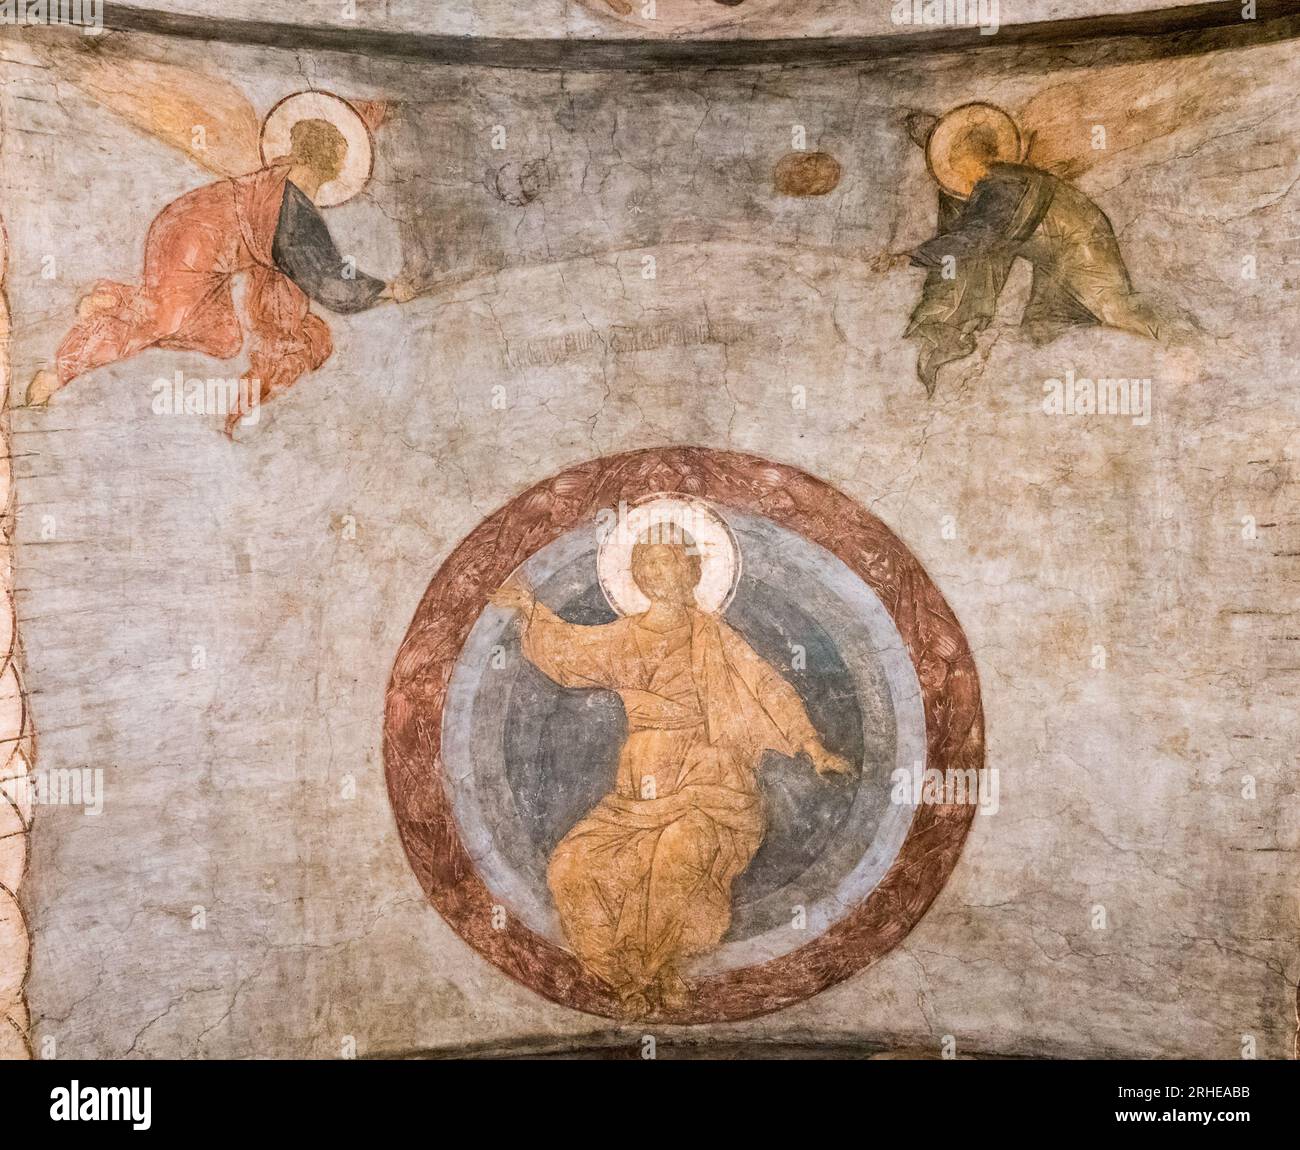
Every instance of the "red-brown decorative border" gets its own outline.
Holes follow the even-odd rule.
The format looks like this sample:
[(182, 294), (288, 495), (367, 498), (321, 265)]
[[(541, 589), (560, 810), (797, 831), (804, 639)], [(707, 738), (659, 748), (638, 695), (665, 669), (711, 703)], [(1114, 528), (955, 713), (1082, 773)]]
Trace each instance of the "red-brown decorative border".
[[(881, 599), (905, 642), (922, 688), (930, 768), (978, 769), (984, 764), (982, 709), (973, 657), (955, 616), (917, 560), (884, 524), (841, 492), (797, 469), (743, 454), (688, 447), (639, 451), (586, 462), (535, 485), (481, 523), (452, 553), (430, 583), (397, 657), (387, 693), (384, 750), (389, 793), (407, 858), (434, 906), (470, 945), (513, 978), (559, 1004), (597, 1015), (617, 1017), (617, 1000), (573, 955), (509, 918), (503, 930), (493, 929), (492, 905), (497, 901), (481, 880), (459, 836), (445, 782), (439, 736), (449, 680), (465, 640), (495, 589), (532, 554), (604, 509), (657, 493), (692, 495), (767, 517), (828, 549), (855, 571)], [(897, 945), (924, 914), (954, 867), (976, 809), (973, 805), (920, 805), (894, 864), (865, 900), (804, 947), (765, 963), (695, 980), (692, 1006), (659, 1021), (695, 1023), (742, 1019), (782, 1009), (850, 976)]]

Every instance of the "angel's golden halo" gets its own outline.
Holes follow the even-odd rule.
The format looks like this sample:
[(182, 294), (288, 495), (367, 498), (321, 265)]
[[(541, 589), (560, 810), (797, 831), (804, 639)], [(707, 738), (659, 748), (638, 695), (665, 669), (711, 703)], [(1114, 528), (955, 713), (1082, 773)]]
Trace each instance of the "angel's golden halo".
[(975, 137), (992, 152), (991, 161), (1017, 163), (1022, 159), (1022, 143), (1020, 131), (1015, 121), (1008, 113), (992, 104), (973, 102), (952, 109), (939, 119), (929, 134), (925, 148), (927, 164), (933, 177), (945, 191), (962, 199), (968, 198), (973, 188), (973, 182), (954, 165), (954, 152), (960, 152)]
[(345, 100), (331, 93), (319, 91), (306, 91), (287, 96), (274, 106), (263, 123), (260, 136), (261, 162), (268, 164), (291, 151), (291, 133), (294, 125), (303, 120), (314, 119), (327, 121), (342, 134), (348, 147), (339, 176), (323, 185), (315, 199), (316, 205), (323, 208), (339, 205), (351, 199), (365, 187), (372, 173), (374, 149), (369, 128), (359, 112)]
[(723, 610), (734, 594), (741, 567), (740, 549), (730, 527), (717, 512), (702, 501), (674, 496), (651, 496), (622, 511), (616, 524), (602, 537), (597, 554), (597, 578), (608, 603), (622, 616), (635, 616), (649, 609), (650, 601), (637, 585), (632, 574), (632, 551), (637, 542), (648, 538), (653, 541), (678, 542), (685, 535), (694, 543), (701, 564), (701, 577), (694, 593), (698, 609), (713, 615)]

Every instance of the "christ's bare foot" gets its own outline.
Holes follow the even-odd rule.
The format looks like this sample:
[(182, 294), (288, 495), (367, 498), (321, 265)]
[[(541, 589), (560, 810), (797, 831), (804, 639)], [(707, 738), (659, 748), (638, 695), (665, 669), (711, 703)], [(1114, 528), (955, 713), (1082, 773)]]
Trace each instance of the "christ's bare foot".
[(53, 395), (60, 389), (61, 385), (57, 373), (49, 369), (43, 369), (36, 374), (31, 381), (27, 390), (26, 399), (27, 406), (32, 407), (44, 406)]
[(671, 1013), (678, 1013), (687, 1009), (692, 1004), (692, 996), (688, 984), (676, 972), (670, 971), (661, 975), (658, 984), (658, 998), (664, 1010)]
[(624, 992), (620, 996), (620, 1012), (623, 1017), (629, 1020), (639, 1020), (648, 1017), (651, 1012), (651, 1003), (647, 996), (638, 990)]

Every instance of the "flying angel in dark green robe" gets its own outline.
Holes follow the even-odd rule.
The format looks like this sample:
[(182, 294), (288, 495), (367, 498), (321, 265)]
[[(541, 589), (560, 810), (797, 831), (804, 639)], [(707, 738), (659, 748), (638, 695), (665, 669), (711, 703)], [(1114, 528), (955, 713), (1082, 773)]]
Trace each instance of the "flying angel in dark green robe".
[[(938, 234), (908, 253), (912, 265), (927, 268), (928, 274), (905, 335), (919, 344), (917, 372), (929, 395), (934, 394), (939, 367), (974, 354), (977, 334), (993, 320), (1000, 294), (1016, 259), (1025, 259), (1033, 268), (1031, 295), (1020, 322), (1032, 340), (1045, 343), (1075, 325), (1104, 325), (1159, 339), (1159, 321), (1133, 289), (1113, 228), (1101, 208), (1070, 183), (1040, 168), (1005, 159), (1007, 145), (990, 126), (977, 122), (963, 130), (948, 132), (940, 168), (931, 156), (931, 170), (946, 177), (948, 187), (940, 183)], [(948, 188), (970, 187), (965, 200)], [(932, 125), (926, 145), (933, 149), (936, 129)]]

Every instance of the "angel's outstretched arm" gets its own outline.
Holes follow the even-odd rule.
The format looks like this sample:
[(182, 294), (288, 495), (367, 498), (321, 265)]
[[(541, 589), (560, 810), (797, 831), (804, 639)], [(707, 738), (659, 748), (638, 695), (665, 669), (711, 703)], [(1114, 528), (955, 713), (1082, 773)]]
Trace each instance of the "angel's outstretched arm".
[(334, 312), (349, 313), (362, 311), (374, 305), (385, 291), (385, 281), (354, 268), (338, 250), (319, 211), (301, 190), (289, 182), (286, 188), (273, 245), (272, 256), (278, 268), (305, 292), (309, 298)]
[(950, 256), (958, 260), (994, 255), (1004, 250), (1018, 238), (1014, 234), (1020, 207), (1027, 193), (1020, 180), (1003, 178), (986, 178), (978, 184), (949, 231), (919, 246), (912, 252), (912, 263), (918, 266), (933, 267), (942, 264), (945, 257)]

